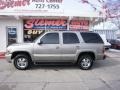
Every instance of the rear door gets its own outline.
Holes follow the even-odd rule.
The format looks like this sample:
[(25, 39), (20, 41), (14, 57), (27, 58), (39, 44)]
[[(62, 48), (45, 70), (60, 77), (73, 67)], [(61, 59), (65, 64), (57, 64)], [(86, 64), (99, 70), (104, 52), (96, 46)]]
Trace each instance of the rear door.
[(62, 41), (61, 50), (62, 60), (66, 61), (67, 62), (73, 62), (75, 59), (77, 50), (80, 49), (80, 43), (79, 45), (80, 42), (76, 33), (68, 32), (63, 32), (62, 35)]

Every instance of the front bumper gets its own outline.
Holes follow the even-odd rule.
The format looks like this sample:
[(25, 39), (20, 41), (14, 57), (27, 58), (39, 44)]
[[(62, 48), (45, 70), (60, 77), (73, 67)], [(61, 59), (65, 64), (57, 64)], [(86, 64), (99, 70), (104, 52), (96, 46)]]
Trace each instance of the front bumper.
[(5, 54), (6, 60), (10, 63), (12, 63), (12, 59), (11, 58), (12, 54)]

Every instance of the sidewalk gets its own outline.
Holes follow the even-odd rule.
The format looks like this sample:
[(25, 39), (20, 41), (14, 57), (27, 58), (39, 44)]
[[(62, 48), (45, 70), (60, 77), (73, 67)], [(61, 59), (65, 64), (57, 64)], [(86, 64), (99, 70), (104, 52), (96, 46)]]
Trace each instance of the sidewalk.
[(116, 58), (120, 58), (120, 50), (110, 49), (104, 53), (108, 56), (106, 57)]
[(110, 52), (120, 53), (120, 50), (114, 49), (109, 49)]

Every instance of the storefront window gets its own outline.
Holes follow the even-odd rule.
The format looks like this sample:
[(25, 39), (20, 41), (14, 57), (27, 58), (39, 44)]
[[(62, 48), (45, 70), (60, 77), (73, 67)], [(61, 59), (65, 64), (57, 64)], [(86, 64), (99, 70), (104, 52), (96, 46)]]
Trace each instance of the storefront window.
[(32, 42), (39, 36), (46, 31), (44, 30), (34, 30), (30, 29), (32, 30), (24, 30), (24, 41), (27, 42)]
[(27, 19), (23, 21), (24, 23), (23, 24), (24, 28), (23, 26), (24, 34), (24, 41), (27, 42), (32, 42), (33, 41), (39, 36), (43, 33), (47, 31), (50, 31), (53, 30), (51, 31), (56, 30), (67, 30), (67, 20), (59, 19)]

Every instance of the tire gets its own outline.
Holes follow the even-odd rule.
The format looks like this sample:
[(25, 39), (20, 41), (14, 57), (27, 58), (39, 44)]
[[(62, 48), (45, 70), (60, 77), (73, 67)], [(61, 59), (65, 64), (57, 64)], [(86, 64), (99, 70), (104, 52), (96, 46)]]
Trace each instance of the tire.
[(30, 57), (27, 55), (22, 54), (18, 54), (14, 59), (13, 63), (16, 69), (17, 68), (19, 70), (25, 70), (29, 68), (32, 64)]
[(87, 70), (91, 69), (91, 68), (93, 64), (93, 60), (92, 56), (88, 55), (84, 55), (86, 54), (82, 55), (83, 56), (79, 57), (78, 64), (79, 68), (83, 70)]

